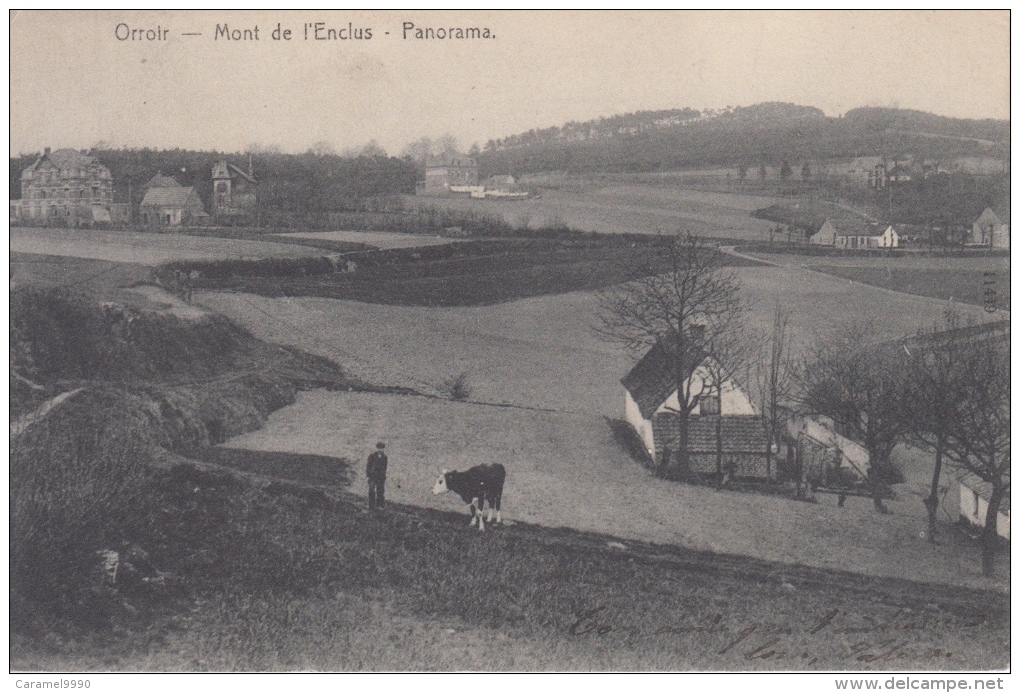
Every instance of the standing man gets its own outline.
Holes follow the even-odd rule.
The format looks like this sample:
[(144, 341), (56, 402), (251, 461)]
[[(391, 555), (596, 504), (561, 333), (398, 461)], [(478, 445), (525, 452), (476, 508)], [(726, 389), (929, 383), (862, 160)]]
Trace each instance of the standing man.
[(378, 442), (375, 451), (369, 455), (366, 468), (366, 475), (368, 479), (369, 505), (370, 510), (384, 506), (384, 490), (388, 460), (384, 450), (385, 446), (384, 442)]

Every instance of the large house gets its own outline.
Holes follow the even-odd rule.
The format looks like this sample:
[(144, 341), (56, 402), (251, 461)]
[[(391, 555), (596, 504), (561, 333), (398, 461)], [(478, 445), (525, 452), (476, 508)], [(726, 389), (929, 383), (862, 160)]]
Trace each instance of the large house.
[(21, 173), (21, 199), (11, 202), (11, 218), (16, 221), (59, 226), (75, 226), (126, 221), (127, 206), (113, 204), (113, 183), (110, 170), (91, 155), (71, 149), (59, 149), (55, 151), (46, 148), (43, 155)]
[(979, 245), (991, 248), (1002, 248), (1006, 249), (1010, 248), (1009, 229), (1010, 218), (1008, 205), (1003, 205), (999, 208), (987, 207), (973, 224), (968, 244)]
[(144, 196), (139, 208), (140, 221), (144, 224), (163, 226), (182, 226), (200, 222), (207, 218), (202, 200), (193, 187), (183, 187), (173, 177), (167, 177), (157, 174), (145, 187)]
[(258, 182), (254, 176), (251, 161), (247, 172), (223, 159), (214, 165), (212, 169), (213, 198), (212, 205), (213, 215), (230, 217), (237, 216), (253, 216), (257, 209), (257, 192)]
[[(699, 398), (688, 420), (688, 452), (690, 471), (708, 474), (715, 473), (721, 464), (737, 476), (766, 477), (768, 443), (761, 420), (746, 394), (731, 379), (718, 384), (714, 382), (712, 362), (703, 356), (688, 377), (687, 384), (705, 394)], [(679, 448), (679, 395), (672, 369), (672, 360), (661, 342), (653, 346), (621, 381), (625, 391), (625, 418), (637, 433), (649, 457), (657, 464), (669, 463)]]
[(458, 154), (444, 154), (439, 156), (429, 158), (426, 162), (424, 182), (416, 185), (416, 194), (423, 195), (446, 195), (456, 192), (472, 192), (470, 188), (479, 186), (478, 166), (473, 158)]

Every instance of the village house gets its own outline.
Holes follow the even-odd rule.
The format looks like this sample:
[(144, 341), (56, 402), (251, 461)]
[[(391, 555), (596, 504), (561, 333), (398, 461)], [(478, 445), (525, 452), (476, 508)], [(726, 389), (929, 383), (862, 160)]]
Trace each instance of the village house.
[(899, 234), (891, 225), (882, 230), (882, 226), (854, 219), (827, 219), (817, 232), (810, 237), (809, 243), (819, 245), (848, 249), (881, 248), (899, 247)]
[(179, 226), (203, 222), (207, 217), (202, 200), (193, 187), (183, 187), (174, 178), (157, 175), (146, 184), (144, 196), (139, 208), (139, 217), (142, 224), (161, 226)]
[[(698, 399), (689, 419), (687, 449), (692, 472), (708, 474), (716, 473), (721, 463), (737, 476), (762, 478), (766, 476), (768, 443), (761, 420), (746, 394), (730, 379), (717, 386), (714, 382), (710, 360), (706, 356), (693, 370), (687, 382), (706, 394)], [(625, 392), (624, 417), (638, 435), (649, 457), (657, 464), (668, 463), (679, 448), (679, 395), (671, 369), (671, 360), (661, 343), (652, 347), (621, 381)]]
[(257, 194), (258, 182), (254, 175), (250, 157), (247, 172), (224, 160), (219, 161), (212, 167), (212, 182), (213, 188), (212, 211), (213, 215), (219, 217), (254, 216), (257, 210)]
[(973, 245), (979, 245), (991, 248), (1001, 248), (1006, 249), (1010, 248), (1009, 229), (1010, 216), (1008, 205), (1002, 205), (995, 209), (987, 207), (974, 223), (966, 243)]
[(10, 201), (11, 220), (30, 223), (63, 226), (93, 225), (97, 223), (121, 223), (127, 220), (128, 206), (113, 204), (113, 183), (110, 171), (93, 156), (71, 149), (50, 150), (46, 148), (43, 155), (21, 173), (21, 199)]
[(471, 188), (478, 187), (480, 191), (485, 189), (479, 185), (478, 167), (476, 161), (470, 157), (458, 154), (445, 154), (435, 157), (431, 157), (426, 161), (424, 182), (419, 182), (416, 187), (416, 195), (448, 195), (455, 192), (472, 193)]
[[(975, 528), (984, 528), (991, 492), (991, 484), (982, 480), (976, 475), (967, 471), (961, 471), (955, 476), (951, 476), (950, 484), (944, 496), (943, 507), (952, 519)], [(997, 533), (1004, 539), (1010, 540), (1010, 493), (1008, 489), (1002, 500), (996, 522)]]

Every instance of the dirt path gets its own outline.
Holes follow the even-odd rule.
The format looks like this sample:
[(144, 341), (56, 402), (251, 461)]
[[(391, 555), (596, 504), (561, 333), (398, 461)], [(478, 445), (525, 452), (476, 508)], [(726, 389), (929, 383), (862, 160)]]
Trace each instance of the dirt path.
[(34, 423), (43, 419), (50, 411), (80, 392), (84, 388), (77, 388), (77, 389), (62, 393), (48, 400), (41, 405), (34, 411), (20, 417), (17, 420), (10, 423), (10, 437), (18, 436)]

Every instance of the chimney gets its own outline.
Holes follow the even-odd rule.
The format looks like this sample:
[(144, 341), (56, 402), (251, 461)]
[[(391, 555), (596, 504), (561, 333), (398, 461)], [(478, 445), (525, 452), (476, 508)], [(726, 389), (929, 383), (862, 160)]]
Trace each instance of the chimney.
[(50, 147), (46, 147), (44, 150), (44, 156), (49, 156), (51, 152), (51, 148)]

